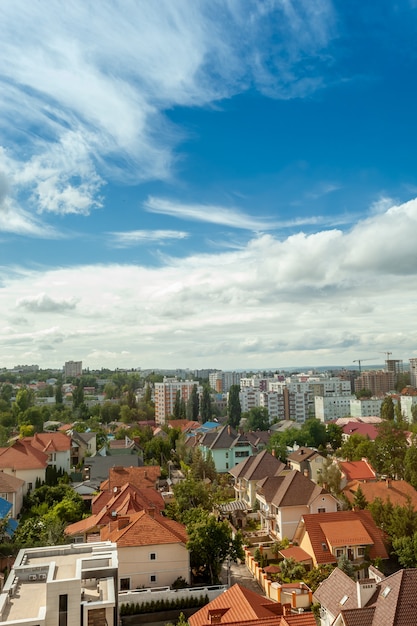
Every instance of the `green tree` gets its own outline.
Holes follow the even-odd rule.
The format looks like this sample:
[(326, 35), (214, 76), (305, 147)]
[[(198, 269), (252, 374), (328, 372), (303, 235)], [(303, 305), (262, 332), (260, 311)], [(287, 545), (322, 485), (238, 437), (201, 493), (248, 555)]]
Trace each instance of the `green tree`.
[(58, 377), (56, 382), (55, 389), (55, 401), (56, 405), (61, 406), (63, 403), (62, 379), (62, 378), (63, 377)]
[(264, 407), (252, 407), (246, 415), (246, 430), (253, 431), (267, 431), (270, 426), (269, 415), (268, 410)]
[(77, 381), (72, 391), (72, 395), (73, 411), (77, 411), (84, 402), (84, 390), (82, 385), (81, 380), (77, 380)]
[(331, 493), (336, 496), (340, 493), (341, 477), (341, 472), (337, 464), (335, 463), (329, 458), (324, 462), (322, 471), (318, 478), (318, 484), (322, 486), (327, 489)]
[(199, 399), (197, 385), (193, 385), (191, 393), (187, 401), (186, 411), (186, 415), (187, 419), (194, 421), (198, 421), (199, 411)]
[(338, 568), (342, 570), (345, 574), (354, 580), (355, 580), (355, 571), (354, 566), (352, 563), (344, 553), (338, 560), (337, 563)]
[(315, 418), (309, 418), (304, 423), (297, 437), (297, 442), (301, 445), (316, 448), (326, 445), (327, 437), (326, 427), (324, 423)]
[(358, 510), (362, 510), (367, 508), (368, 503), (365, 497), (360, 485), (359, 485), (354, 495), (353, 502), (353, 509)]
[(412, 416), (412, 420), (413, 424), (417, 424), (417, 404), (413, 404), (415, 405), (412, 405), (411, 410)]
[(181, 400), (181, 394), (179, 389), (177, 390), (173, 409), (173, 419), (177, 420), (181, 419), (181, 413), (182, 409)]
[(370, 389), (362, 388), (362, 389), (354, 393), (356, 394), (357, 399), (370, 399), (372, 396), (372, 392)]
[(327, 443), (329, 444), (333, 451), (335, 451), (341, 447), (342, 443), (342, 439), (343, 431), (341, 427), (334, 423), (330, 423), (326, 425), (326, 435)]
[(284, 578), (289, 579), (289, 581), (303, 579), (306, 573), (306, 568), (302, 564), (298, 562), (293, 558), (284, 558), (280, 565), (281, 571), (281, 576)]
[(190, 510), (198, 508), (211, 511), (213, 506), (213, 496), (212, 491), (205, 483), (190, 476), (189, 475), (186, 479), (174, 485), (173, 488), (175, 499), (174, 505), (169, 509), (170, 515), (179, 521), (183, 521), (184, 515), (188, 514)]
[(213, 457), (210, 450), (206, 459), (205, 460), (199, 447), (195, 448), (192, 456), (191, 469), (191, 473), (193, 478), (201, 480), (208, 479), (213, 482), (216, 478), (217, 474), (214, 462)]
[(186, 523), (188, 538), (187, 547), (190, 552), (190, 562), (193, 570), (206, 573), (211, 584), (215, 584), (219, 582), (220, 573), (222, 564), (229, 558), (234, 561), (238, 559), (244, 559), (244, 555), (241, 536), (239, 532), (233, 538), (231, 529), (229, 525), (226, 521), (217, 521), (215, 517), (210, 513), (202, 509), (196, 509), (193, 511), (189, 511), (188, 519)]
[(361, 435), (357, 433), (353, 433), (342, 445), (340, 449), (340, 456), (350, 461), (358, 461), (364, 458), (369, 458), (372, 453), (373, 444), (368, 437)]
[(391, 396), (386, 396), (383, 401), (381, 405), (380, 414), (381, 418), (385, 420), (389, 420), (393, 421), (395, 416), (395, 413), (393, 400)]
[(313, 592), (314, 593), (318, 587), (320, 583), (327, 579), (329, 575), (330, 575), (334, 568), (333, 564), (326, 564), (324, 565), (319, 565), (315, 567), (308, 571), (304, 577), (304, 581)]
[(32, 390), (26, 388), (22, 388), (17, 392), (15, 401), (13, 404), (13, 410), (17, 416), (21, 415), (29, 408), (34, 405), (34, 398), (35, 400), (34, 394)]
[(414, 487), (414, 489), (417, 489), (417, 448), (415, 445), (411, 445), (407, 450), (405, 454), (404, 463), (404, 479)]
[(239, 385), (231, 385), (229, 390), (228, 401), (228, 424), (234, 428), (238, 428), (240, 424), (241, 418), (241, 406), (239, 397), (240, 387)]
[(395, 412), (395, 419), (398, 424), (404, 422), (404, 417), (401, 410), (401, 404), (400, 400), (398, 400), (395, 405), (394, 414)]
[(414, 532), (412, 536), (403, 536), (394, 539), (392, 543), (393, 551), (396, 555), (401, 566), (405, 568), (413, 568), (417, 567), (417, 532)]
[(404, 468), (405, 456), (407, 448), (407, 439), (405, 431), (401, 428), (392, 420), (385, 420), (377, 426), (378, 434), (375, 440), (371, 459), (370, 459), (376, 471), (381, 474), (397, 479), (402, 479), (404, 474)]
[(210, 390), (208, 385), (204, 385), (203, 390), (201, 401), (200, 415), (201, 417), (202, 423), (212, 420), (212, 414), (213, 416), (212, 407), (211, 397)]

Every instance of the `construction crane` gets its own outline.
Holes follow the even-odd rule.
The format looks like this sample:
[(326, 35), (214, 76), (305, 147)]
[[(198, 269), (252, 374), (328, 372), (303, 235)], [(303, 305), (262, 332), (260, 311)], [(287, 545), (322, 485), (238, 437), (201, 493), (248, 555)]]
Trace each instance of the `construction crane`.
[(392, 354), (392, 352), (388, 351), (384, 351), (386, 352), (381, 352), (381, 353), (386, 355), (386, 360), (388, 361), (390, 357)]
[(370, 359), (360, 359), (352, 361), (355, 363), (358, 363), (359, 369), (359, 374), (361, 374), (361, 364), (363, 361), (367, 361), (374, 360), (373, 358), (368, 358)]

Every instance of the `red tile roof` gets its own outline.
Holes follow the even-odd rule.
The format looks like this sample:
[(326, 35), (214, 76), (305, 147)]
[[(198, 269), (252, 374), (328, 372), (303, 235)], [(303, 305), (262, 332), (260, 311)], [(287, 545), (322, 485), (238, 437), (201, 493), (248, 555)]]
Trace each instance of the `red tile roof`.
[(374, 441), (378, 434), (378, 430), (374, 424), (350, 421), (344, 425), (343, 425), (342, 429), (344, 434), (350, 436), (354, 434), (358, 434), (367, 437), (371, 440)]
[(109, 479), (102, 484), (102, 490), (107, 489), (111, 491), (116, 487), (121, 487), (127, 483), (129, 483), (139, 488), (151, 487), (155, 487), (158, 480), (160, 478), (161, 472), (160, 466), (127, 467), (117, 466), (109, 468)]
[(30, 445), (25, 445), (24, 441), (18, 439), (13, 445), (7, 448), (0, 448), (0, 469), (23, 470), (28, 470), (45, 469), (48, 464), (48, 455), (41, 451), (34, 448)]
[(339, 466), (342, 473), (345, 475), (348, 482), (355, 480), (365, 481), (366, 480), (376, 480), (376, 476), (375, 472), (370, 465), (365, 459), (360, 461), (344, 461), (339, 462)]
[(311, 561), (312, 557), (306, 551), (299, 547), (295, 546), (280, 550), (280, 554), (286, 559), (293, 558), (297, 562), (301, 563), (305, 561)]
[(389, 500), (394, 505), (405, 506), (409, 498), (415, 511), (417, 511), (417, 492), (410, 484), (403, 480), (396, 481), (394, 480), (388, 480), (384, 481), (364, 482), (354, 481), (350, 483), (343, 489), (343, 493), (352, 504), (356, 491), (360, 487), (367, 501), (371, 502), (378, 498), (385, 502)]
[(117, 543), (118, 547), (130, 547), (179, 543), (186, 544), (188, 540), (185, 527), (181, 524), (158, 514), (150, 515), (143, 511), (116, 520), (101, 530), (101, 540), (108, 540)]
[(307, 612), (297, 615), (290, 615), (282, 616), (280, 621), (279, 626), (317, 626), (317, 624), (314, 616), (312, 612)]
[[(358, 511), (340, 511), (333, 513), (327, 513), (307, 514), (303, 516), (296, 534), (297, 538), (300, 531), (308, 534), (317, 563), (336, 563), (336, 557), (332, 554), (330, 541), (339, 546), (350, 546), (349, 540), (357, 541), (360, 537), (364, 539), (369, 536), (372, 543), (370, 547), (370, 556), (373, 560), (377, 557), (387, 559), (388, 555), (384, 542), (384, 534), (374, 523), (370, 511), (366, 510)], [(357, 535), (352, 535), (351, 528), (355, 531)], [(325, 535), (329, 528), (329, 536)], [(332, 523), (330, 527), (326, 525)], [(365, 541), (364, 545), (369, 545)]]
[(71, 450), (71, 438), (61, 432), (55, 432), (53, 433), (38, 433), (31, 437), (26, 437), (22, 440), (25, 444), (27, 443), (33, 447), (44, 452), (50, 453), (51, 452), (59, 452)]
[(279, 610), (282, 615), (282, 606), (238, 584), (236, 584), (226, 591), (188, 618), (190, 626), (207, 626), (211, 624), (210, 617), (215, 612), (222, 612), (221, 624), (227, 626), (231, 626), (235, 624), (249, 626), (253, 624), (264, 624), (264, 626), (277, 626), (279, 623)]

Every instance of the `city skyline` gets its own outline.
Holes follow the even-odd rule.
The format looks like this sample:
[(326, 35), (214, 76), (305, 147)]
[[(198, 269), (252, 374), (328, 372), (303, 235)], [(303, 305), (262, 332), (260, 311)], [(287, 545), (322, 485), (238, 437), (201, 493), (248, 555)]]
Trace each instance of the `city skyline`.
[(382, 1), (376, 10), (364, 3), (343, 3), (327, 0), (225, 1), (121, 2), (105, 0), (97, 6), (77, 0), (63, 7), (57, 0), (34, 3), (6, 0), (2, 5), (0, 71), (0, 286), (0, 367), (29, 362), (56, 369), (70, 358), (92, 368), (255, 369), (340, 366), (353, 367), (357, 359), (383, 361), (383, 352), (405, 362), (417, 354), (415, 321), (417, 249), (413, 238), (417, 228), (417, 127), (415, 114), (417, 6), (414, 0)]

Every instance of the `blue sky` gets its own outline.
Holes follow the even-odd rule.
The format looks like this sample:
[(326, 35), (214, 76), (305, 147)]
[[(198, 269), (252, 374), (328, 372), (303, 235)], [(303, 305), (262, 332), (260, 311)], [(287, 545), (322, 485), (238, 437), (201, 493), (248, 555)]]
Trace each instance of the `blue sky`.
[(28, 362), (54, 368), (73, 358), (91, 367), (275, 368), (308, 365), (351, 365), (356, 358), (382, 360), (385, 350), (405, 360), (416, 355), (417, 187), (417, 51), (417, 1), (411, 0), (370, 2), (317, 0), (189, 0), (72, 2), (3, 0), (0, 32), (0, 368)]

